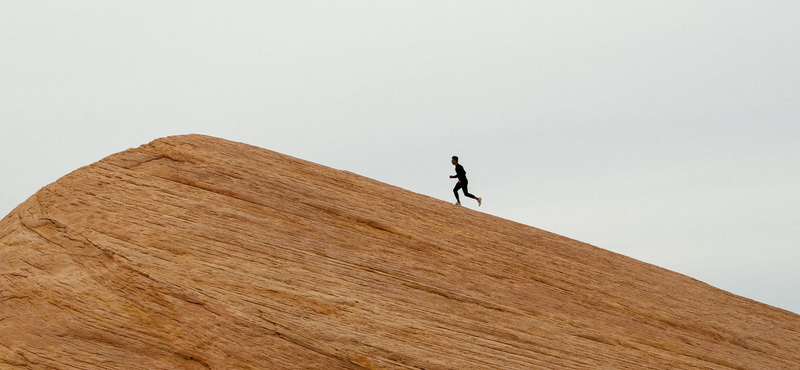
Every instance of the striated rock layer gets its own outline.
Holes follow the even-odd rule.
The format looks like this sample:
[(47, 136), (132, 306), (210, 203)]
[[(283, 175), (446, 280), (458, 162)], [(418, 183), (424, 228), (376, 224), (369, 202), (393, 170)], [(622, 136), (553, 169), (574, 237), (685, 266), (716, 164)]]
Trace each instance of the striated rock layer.
[(800, 316), (725, 292), (691, 278), (541, 230), (477, 212), (361, 177), (251, 146), (198, 135), (167, 138), (111, 156), (68, 175), (38, 192), (0, 222), (0, 369), (666, 369), (800, 369)]

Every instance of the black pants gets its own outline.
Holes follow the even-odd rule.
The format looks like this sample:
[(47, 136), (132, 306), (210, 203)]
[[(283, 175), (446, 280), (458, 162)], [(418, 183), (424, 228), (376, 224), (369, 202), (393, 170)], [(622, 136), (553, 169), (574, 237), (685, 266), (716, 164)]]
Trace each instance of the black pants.
[(463, 180), (456, 184), (456, 185), (453, 190), (454, 193), (457, 200), (457, 201), (461, 201), (460, 200), (458, 192), (459, 189), (463, 189), (463, 192), (465, 196), (471, 198), (476, 199), (476, 197), (468, 192), (468, 182), (467, 180)]

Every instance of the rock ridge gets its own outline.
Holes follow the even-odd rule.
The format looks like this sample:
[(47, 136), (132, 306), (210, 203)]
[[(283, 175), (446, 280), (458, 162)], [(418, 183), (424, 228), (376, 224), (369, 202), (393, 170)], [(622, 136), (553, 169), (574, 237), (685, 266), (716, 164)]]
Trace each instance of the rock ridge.
[(370, 179), (248, 145), (202, 135), (171, 136), (113, 155), (75, 171), (45, 187), (0, 220), (0, 369), (638, 369), (800, 369), (800, 316), (716, 289), (700, 281), (565, 237), (464, 208)]

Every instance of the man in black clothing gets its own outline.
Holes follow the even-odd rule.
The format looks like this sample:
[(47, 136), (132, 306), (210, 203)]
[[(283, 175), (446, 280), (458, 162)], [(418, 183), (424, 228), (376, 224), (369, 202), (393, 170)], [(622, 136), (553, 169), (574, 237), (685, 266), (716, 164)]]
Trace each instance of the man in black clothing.
[(458, 182), (454, 188), (453, 191), (457, 200), (455, 205), (459, 206), (461, 205), (458, 192), (459, 189), (463, 189), (464, 195), (470, 198), (476, 199), (480, 207), (482, 202), (482, 198), (474, 196), (468, 192), (468, 181), (466, 177), (466, 173), (463, 167), (458, 162), (458, 157), (453, 155), (451, 162), (455, 167), (456, 171), (456, 175), (451, 175), (450, 178), (457, 178)]

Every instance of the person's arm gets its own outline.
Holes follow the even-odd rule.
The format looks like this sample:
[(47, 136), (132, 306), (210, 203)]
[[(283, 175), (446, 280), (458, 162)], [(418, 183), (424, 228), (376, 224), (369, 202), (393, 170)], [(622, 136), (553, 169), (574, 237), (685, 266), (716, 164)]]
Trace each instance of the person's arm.
[[(457, 165), (455, 169), (456, 170), (456, 174), (455, 175), (451, 175), (450, 178), (458, 178), (459, 176), (459, 168)], [(460, 183), (460, 180), (459, 181)]]

